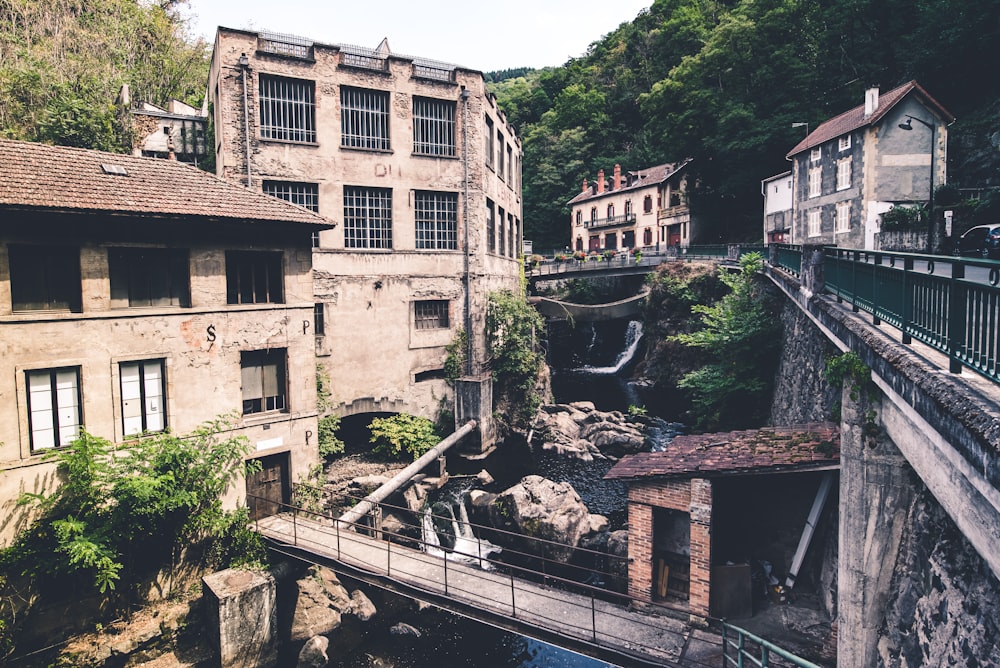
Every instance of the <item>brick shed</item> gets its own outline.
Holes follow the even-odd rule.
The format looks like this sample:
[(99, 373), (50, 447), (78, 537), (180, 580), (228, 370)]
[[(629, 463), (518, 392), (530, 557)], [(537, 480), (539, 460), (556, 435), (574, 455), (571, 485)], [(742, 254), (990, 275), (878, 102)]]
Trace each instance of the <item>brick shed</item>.
[[(781, 499), (786, 489), (793, 490), (791, 475), (839, 469), (839, 426), (828, 422), (802, 425), (720, 433), (677, 436), (664, 451), (642, 453), (622, 458), (604, 478), (624, 481), (628, 488), (629, 565), (628, 592), (636, 598), (650, 600), (687, 600), (691, 614), (705, 617), (715, 613), (712, 609), (713, 566), (727, 563), (728, 555), (712, 555), (727, 538), (718, 532), (739, 533), (741, 498), (749, 504), (758, 493), (773, 497), (772, 504), (808, 511), (811, 498), (804, 492)], [(738, 488), (730, 483), (744, 482), (752, 476), (758, 487)], [(800, 534), (805, 521), (787, 520)], [(724, 513), (731, 519), (720, 529), (718, 517)], [(816, 491), (811, 479), (805, 479), (809, 490)], [(729, 492), (740, 488), (740, 497)], [(721, 506), (720, 498), (725, 498), (726, 509)]]

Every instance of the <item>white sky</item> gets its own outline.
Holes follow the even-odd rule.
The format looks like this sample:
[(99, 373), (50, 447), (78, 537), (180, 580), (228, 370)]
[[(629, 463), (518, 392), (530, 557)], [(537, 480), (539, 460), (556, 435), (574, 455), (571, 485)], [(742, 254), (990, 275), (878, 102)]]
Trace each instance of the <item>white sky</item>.
[(190, 0), (183, 13), (191, 18), (190, 32), (213, 43), (216, 26), (282, 32), (310, 38), (318, 42), (349, 44), (374, 48), (386, 37), (393, 53), (439, 60), (484, 72), (525, 66), (537, 68), (563, 65), (569, 58), (583, 56), (588, 46), (650, 6), (653, 0), (501, 0), (497, 2), (482, 0), (367, 0)]

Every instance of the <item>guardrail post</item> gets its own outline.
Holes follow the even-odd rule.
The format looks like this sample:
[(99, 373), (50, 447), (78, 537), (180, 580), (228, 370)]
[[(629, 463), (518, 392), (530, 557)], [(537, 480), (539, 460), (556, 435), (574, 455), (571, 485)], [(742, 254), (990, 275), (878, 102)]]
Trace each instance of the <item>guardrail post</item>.
[(765, 646), (761, 646), (761, 668), (769, 668), (769, 649)]
[(592, 591), (591, 594), (592, 621), (592, 639), (595, 644), (597, 642), (596, 623), (596, 608), (595, 597)]
[(515, 589), (514, 584), (513, 572), (510, 572), (510, 578), (512, 599), (512, 610), (511, 617), (516, 619)]
[(880, 283), (879, 276), (879, 270), (882, 264), (882, 253), (875, 253), (873, 258), (872, 275), (872, 307), (873, 325), (878, 326), (882, 323), (879, 315), (879, 287)]
[(293, 544), (297, 546), (298, 545), (297, 538), (297, 517), (298, 509), (295, 507), (293, 507)]
[(901, 290), (903, 302), (902, 307), (902, 321), (901, 325), (902, 333), (901, 343), (906, 344), (911, 344), (912, 340), (909, 332), (913, 314), (913, 307), (914, 295), (910, 294), (911, 288), (910, 278), (914, 264), (913, 257), (904, 257), (903, 264), (902, 289)]
[(444, 566), (444, 593), (447, 597), (448, 593), (448, 574), (447, 563), (448, 565), (447, 553), (442, 550), (443, 553), (442, 558)]
[(860, 309), (857, 302), (857, 267), (860, 262), (861, 251), (850, 251), (852, 256), (851, 271), (851, 296), (852, 312), (857, 313)]
[(965, 343), (967, 321), (966, 298), (965, 300), (966, 290), (958, 281), (965, 278), (965, 264), (960, 261), (952, 262), (952, 271), (949, 283), (949, 334), (948, 339), (949, 371), (956, 374), (961, 373), (963, 365), (960, 356)]
[(387, 547), (387, 570), (386, 575), (388, 578), (391, 574), (391, 541), (386, 541)]

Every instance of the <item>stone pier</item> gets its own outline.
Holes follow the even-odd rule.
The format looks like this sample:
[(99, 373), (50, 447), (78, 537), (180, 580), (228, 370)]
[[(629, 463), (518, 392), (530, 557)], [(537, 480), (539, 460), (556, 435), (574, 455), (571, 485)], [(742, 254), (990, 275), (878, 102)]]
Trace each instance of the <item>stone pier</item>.
[(277, 617), (275, 580), (270, 574), (234, 569), (226, 569), (203, 578), (207, 608), (209, 638), (219, 651), (221, 668), (271, 668), (277, 665)]

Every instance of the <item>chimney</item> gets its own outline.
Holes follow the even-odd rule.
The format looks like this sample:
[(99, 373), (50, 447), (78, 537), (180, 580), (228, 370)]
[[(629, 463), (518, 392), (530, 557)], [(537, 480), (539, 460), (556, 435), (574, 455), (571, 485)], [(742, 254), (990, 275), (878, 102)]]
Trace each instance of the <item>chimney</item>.
[(874, 86), (867, 89), (865, 95), (865, 101), (864, 114), (865, 118), (870, 117), (878, 109), (879, 103), (879, 86)]
[(588, 190), (588, 181), (586, 177), (583, 178), (582, 188), (582, 192), (586, 193)]
[(604, 192), (605, 188), (605, 181), (604, 172), (602, 168), (598, 173), (597, 182), (597, 186), (598, 188), (597, 193), (600, 194)]
[(621, 171), (620, 164), (616, 164), (614, 168), (613, 185), (613, 190), (619, 190), (621, 187)]

